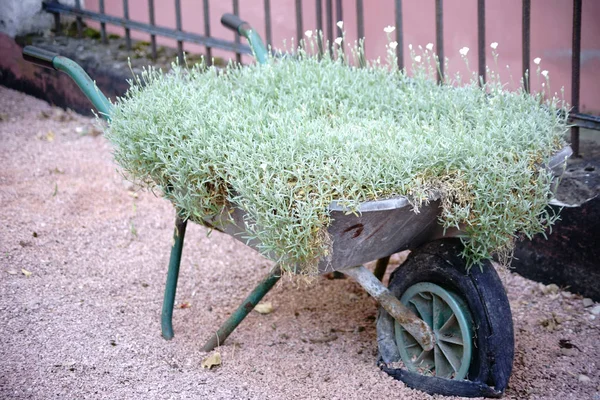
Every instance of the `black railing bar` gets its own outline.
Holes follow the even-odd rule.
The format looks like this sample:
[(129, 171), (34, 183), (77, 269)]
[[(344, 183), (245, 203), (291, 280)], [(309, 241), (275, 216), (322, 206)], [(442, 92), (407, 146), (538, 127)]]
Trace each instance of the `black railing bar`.
[[(363, 53), (365, 51), (364, 34), (364, 13), (363, 0), (356, 0), (356, 4), (357, 26), (357, 38), (359, 42), (363, 39)], [(366, 56), (364, 53), (358, 56), (361, 58), (358, 60), (361, 67), (366, 66)]]
[[(126, 47), (128, 51), (131, 51), (131, 41), (130, 30), (126, 25), (125, 27), (125, 33)], [(123, 0), (123, 4), (124, 18), (125, 21), (130, 21), (129, 17), (129, 13), (128, 0)]]
[[(326, 19), (327, 39), (328, 43), (329, 41), (329, 46), (331, 46), (333, 42), (334, 38), (333, 37), (333, 22), (332, 24), (333, 16), (333, 9), (332, 0), (326, 0)], [(331, 49), (327, 48), (327, 52)]]
[[(55, 12), (53, 15), (54, 17), (55, 32), (56, 34), (60, 34), (62, 29), (61, 28), (60, 13)], [(52, 0), (52, 3), (60, 4), (58, 2), (58, 0)], [(42, 3), (43, 9), (48, 4), (46, 3)]]
[(158, 26), (152, 26), (148, 24), (130, 20), (127, 21), (122, 18), (98, 13), (83, 9), (77, 10), (70, 6), (52, 2), (53, 3), (43, 3), (43, 9), (48, 12), (74, 16), (79, 15), (86, 19), (102, 22), (118, 26), (127, 27), (131, 29), (149, 33), (168, 38), (226, 50), (226, 51), (239, 52), (243, 54), (252, 54), (249, 46), (240, 44), (240, 45), (220, 39), (212, 38), (197, 34), (183, 31), (179, 31), (169, 28)]
[(569, 122), (574, 123), (579, 128), (585, 128), (600, 131), (600, 117), (592, 115), (578, 113), (569, 114)]
[[(571, 95), (571, 107), (576, 114), (579, 110), (580, 92), (580, 64), (581, 42), (581, 27), (582, 5), (582, 0), (573, 0), (573, 24), (572, 47)], [(575, 157), (579, 156), (579, 126), (575, 126), (571, 128), (571, 146)]]
[(363, 0), (356, 0), (356, 4), (357, 24), (357, 36), (358, 40), (363, 39), (364, 39), (364, 11)]
[(272, 32), (271, 15), (271, 11), (270, 0), (264, 0), (265, 27), (266, 43), (267, 46), (272, 45)]
[[(322, 0), (316, 0), (316, 8), (317, 31), (317, 36), (318, 36), (319, 32), (322, 36), (323, 32), (323, 23)], [(317, 39), (319, 48), (319, 53), (323, 55), (323, 43), (320, 37), (317, 37)]]
[[(148, 0), (149, 17), (149, 21), (150, 25), (155, 26), (155, 17), (154, 0)], [(151, 52), (152, 58), (155, 62), (157, 58), (157, 52), (156, 35), (152, 34), (151, 34)]]
[[(204, 34), (207, 38), (211, 36), (210, 29), (210, 15), (209, 0), (203, 0), (203, 6), (204, 28)], [(206, 61), (207, 65), (212, 65), (213, 60), (212, 59), (212, 49), (210, 46), (206, 46)]]
[[(106, 29), (106, 23), (101, 21), (100, 25), (101, 29), (100, 28), (101, 36), (101, 40), (103, 44), (107, 44), (108, 43), (108, 39)], [(100, 14), (105, 14), (105, 5), (104, 0), (99, 0), (99, 10)]]
[(529, 80), (530, 58), (530, 29), (531, 7), (531, 0), (523, 0), (522, 3), (522, 73), (524, 85), (524, 90), (528, 93), (530, 89)]
[(444, 62), (443, 23), (443, 0), (435, 0), (435, 9), (436, 31), (436, 49), (437, 55), (439, 62), (438, 79), (438, 83), (442, 82), (444, 75)]
[[(77, 17), (76, 19), (76, 23), (78, 38), (82, 38), (83, 36), (83, 22), (81, 17)], [(75, 0), (75, 6), (77, 9), (81, 9), (81, 0)]]
[[(233, 14), (239, 17), (239, 1), (237, 0), (233, 0)], [(240, 36), (236, 31), (234, 34), (234, 41), (238, 46), (240, 43)], [(236, 52), (236, 61), (241, 64), (241, 54), (238, 52)]]
[(404, 60), (403, 53), (404, 55), (403, 34), (403, 19), (402, 4), (402, 0), (395, 0), (395, 38), (397, 43), (396, 52), (397, 57), (398, 67), (401, 71), (404, 67)]
[[(303, 30), (302, 1), (300, 0), (295, 0), (295, 4), (296, 24), (296, 45), (298, 46), (303, 37)], [(296, 49), (292, 49), (293, 52)]]
[(569, 113), (569, 120), (575, 123), (579, 127), (581, 127), (596, 130), (600, 130), (600, 116), (596, 116), (587, 114), (577, 113)]
[(478, 18), (477, 16), (478, 38), (478, 68), (479, 80), (480, 84), (484, 84), (486, 81), (486, 62), (485, 29), (485, 0), (478, 0), (477, 6), (477, 10)]
[(336, 0), (336, 19), (335, 21), (337, 29), (336, 32), (337, 32), (336, 41), (338, 37), (342, 39), (342, 40), (339, 45), (341, 54), (345, 54), (344, 48), (345, 44), (345, 42), (343, 39), (343, 34), (344, 28), (339, 26), (338, 23), (341, 22), (343, 23), (343, 13), (342, 0)]
[(343, 37), (344, 29), (344, 28), (337, 25), (337, 23), (341, 21), (343, 24), (343, 11), (342, 0), (336, 0), (336, 18), (337, 33), (337, 37)]
[[(176, 27), (177, 31), (182, 31), (182, 19), (181, 4), (181, 0), (175, 0), (175, 9), (176, 23)], [(182, 39), (177, 41), (177, 46), (178, 58), (180, 65), (184, 65), (184, 56), (183, 43)]]

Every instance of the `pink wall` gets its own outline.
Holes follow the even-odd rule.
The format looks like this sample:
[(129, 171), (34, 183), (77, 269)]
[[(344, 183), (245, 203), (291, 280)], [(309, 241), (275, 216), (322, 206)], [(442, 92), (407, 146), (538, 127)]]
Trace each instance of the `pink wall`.
[[(531, 13), (531, 59), (541, 57), (540, 69), (549, 71), (552, 92), (558, 91), (564, 86), (566, 99), (570, 100), (572, 14), (572, 0), (532, 0)], [(518, 83), (521, 72), (521, 0), (486, 0), (486, 61), (489, 66), (495, 68), (489, 44), (498, 41), (499, 71), (503, 80), (510, 84), (511, 80)], [(468, 57), (471, 70), (477, 70), (477, 29), (476, 0), (444, 0), (444, 52), (449, 61), (449, 72), (467, 71), (459, 54), (459, 49), (465, 46), (470, 48)], [(600, 0), (583, 0), (581, 70), (581, 111), (600, 113), (600, 15)], [(424, 46), (428, 43), (435, 43), (435, 17), (433, 0), (403, 0), (403, 9), (405, 64), (409, 66), (408, 53), (408, 44)], [(394, 25), (394, 0), (373, 0), (364, 2), (365, 28), (367, 58), (371, 59), (384, 55), (387, 40), (383, 28), (388, 25)], [(273, 40), (274, 47), (280, 47), (285, 39), (289, 42), (296, 34), (294, 0), (271, 0)], [(203, 34), (203, 18), (202, 2), (198, 0), (182, 0), (182, 18), (183, 30)], [(210, 2), (211, 33), (213, 37), (232, 40), (234, 33), (221, 26), (219, 21), (221, 14), (232, 11), (231, 1), (214, 1)], [(263, 0), (242, 0), (240, 4), (240, 16), (249, 22), (265, 37)], [(344, 20), (347, 44), (356, 40), (356, 0), (343, 0)], [(174, 2), (159, 0), (155, 2), (157, 25), (175, 27)], [(303, 5), (303, 30), (316, 29), (315, 2), (304, 0)], [(139, 0), (130, 1), (130, 19), (148, 22), (147, 2)], [(105, 0), (106, 13), (118, 16), (123, 16), (122, 0)], [(534, 71), (531, 82), (533, 91), (540, 88), (535, 72), (536, 65), (530, 60), (531, 67)], [(202, 46), (187, 44), (183, 46), (187, 51), (204, 52)], [(98, 0), (86, 0), (86, 7), (92, 10), (98, 10)], [(213, 55), (229, 59), (231, 53), (214, 50)], [(148, 40), (148, 34), (131, 32), (135, 38)], [(122, 34), (122, 28), (110, 27), (111, 32)], [(173, 41), (162, 39), (159, 43), (173, 46)], [(250, 62), (250, 58), (246, 57), (244, 62)]]

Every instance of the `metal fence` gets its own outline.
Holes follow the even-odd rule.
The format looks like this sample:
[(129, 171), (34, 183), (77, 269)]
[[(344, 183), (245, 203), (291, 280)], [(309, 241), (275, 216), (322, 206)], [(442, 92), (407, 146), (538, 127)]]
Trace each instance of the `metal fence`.
[[(129, 0), (122, 0), (123, 8), (123, 18), (107, 15), (104, 11), (104, 0), (99, 0), (99, 13), (82, 8), (80, 0), (76, 0), (74, 6), (67, 6), (54, 0), (45, 2), (43, 6), (46, 11), (54, 14), (56, 30), (60, 31), (60, 15), (75, 16), (78, 32), (82, 35), (83, 19), (100, 22), (102, 43), (108, 43), (106, 24), (124, 27), (127, 50), (132, 50), (130, 29), (150, 33), (152, 58), (156, 59), (157, 53), (156, 36), (176, 39), (179, 58), (181, 62), (184, 56), (183, 43), (186, 42), (206, 46), (207, 61), (212, 59), (212, 49), (216, 48), (234, 52), (239, 63), (243, 54), (251, 54), (250, 48), (240, 43), (239, 35), (235, 35), (234, 42), (210, 37), (209, 0), (203, 0), (204, 28), (204, 35), (187, 32), (182, 30), (181, 0), (174, 0), (176, 29), (158, 26), (155, 23), (154, 0), (148, 0), (149, 24), (129, 19)], [(571, 101), (572, 111), (570, 115), (573, 125), (571, 129), (571, 145), (575, 155), (579, 155), (579, 127), (600, 130), (600, 117), (579, 113), (581, 32), (582, 0), (573, 0), (572, 67), (571, 79), (572, 89)], [(343, 20), (344, 11), (341, 0), (328, 0), (314, 0), (316, 13), (317, 29), (324, 32), (325, 37), (331, 44), (335, 38), (333, 31), (337, 29), (336, 36), (342, 36), (341, 30), (334, 22)], [(485, 10), (486, 0), (477, 0), (478, 70), (480, 78), (484, 83), (486, 67), (485, 31), (486, 15)], [(522, 0), (522, 72), (524, 77), (530, 69), (530, 42), (531, 0)], [(404, 61), (402, 0), (394, 0), (396, 50), (399, 68), (404, 68)], [(443, 0), (435, 0), (435, 48), (439, 59), (444, 60), (444, 40), (443, 31), (444, 15)], [(363, 0), (355, 0), (355, 9), (357, 24), (357, 37), (364, 38), (364, 13)], [(271, 0), (263, 0), (265, 20), (266, 42), (272, 43)], [(303, 27), (302, 0), (295, 0), (295, 17), (297, 37), (303, 37)], [(232, 0), (232, 13), (239, 16), (239, 0)], [(440, 62), (439, 79), (444, 75), (444, 65)], [(526, 83), (525, 90), (530, 90)]]

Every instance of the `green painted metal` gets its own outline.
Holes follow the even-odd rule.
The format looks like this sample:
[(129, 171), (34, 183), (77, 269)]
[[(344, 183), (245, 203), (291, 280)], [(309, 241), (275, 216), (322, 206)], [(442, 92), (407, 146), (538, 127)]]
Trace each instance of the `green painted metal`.
[(162, 336), (168, 340), (172, 339), (174, 335), (172, 325), (172, 317), (178, 278), (182, 252), (187, 223), (187, 221), (177, 217), (176, 219), (173, 240), (173, 245), (171, 251), (170, 259), (165, 288), (161, 319)]
[(428, 324), (434, 332), (435, 342), (434, 350), (424, 351), (414, 338), (396, 322), (395, 327), (395, 338), (402, 360), (410, 371), (417, 372), (426, 375), (434, 375), (438, 377), (453, 379), (464, 379), (468, 374), (473, 350), (472, 319), (469, 311), (466, 305), (456, 293), (429, 282), (422, 282), (409, 287), (403, 295), (400, 300)]
[(70, 76), (75, 82), (86, 96), (90, 100), (101, 116), (109, 121), (113, 106), (103, 93), (98, 89), (94, 82), (84, 70), (77, 63), (70, 59), (62, 56), (55, 56), (52, 61), (54, 68), (63, 72)]
[(268, 63), (268, 51), (259, 34), (252, 28), (247, 24), (242, 24), (238, 29), (239, 34), (245, 37), (248, 41), (251, 48), (256, 59), (260, 64), (264, 64)]
[(243, 320), (254, 308), (261, 300), (273, 287), (277, 283), (281, 276), (281, 271), (278, 265), (253, 289), (253, 290), (237, 309), (222, 325), (218, 330), (206, 343), (201, 350), (208, 352), (211, 351), (216, 347), (223, 344), (228, 337)]

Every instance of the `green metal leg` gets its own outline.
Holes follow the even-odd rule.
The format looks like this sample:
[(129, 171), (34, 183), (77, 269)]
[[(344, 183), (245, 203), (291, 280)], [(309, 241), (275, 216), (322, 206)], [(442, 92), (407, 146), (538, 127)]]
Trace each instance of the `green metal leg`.
[(174, 242), (172, 246), (166, 283), (161, 318), (162, 336), (168, 340), (172, 339), (174, 335), (172, 325), (172, 317), (176, 291), (180, 264), (186, 228), (187, 224), (187, 220), (183, 220), (178, 216), (175, 223), (174, 238)]
[(373, 274), (374, 274), (376, 278), (380, 281), (382, 281), (386, 271), (391, 256), (387, 256), (378, 260)]
[(260, 301), (273, 287), (281, 277), (281, 271), (278, 265), (276, 266), (271, 273), (264, 278), (254, 289), (238, 308), (209, 340), (203, 347), (203, 351), (207, 352), (211, 351), (216, 347), (223, 344), (227, 338)]

